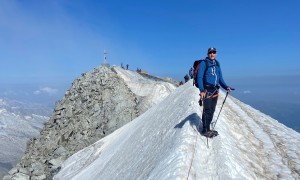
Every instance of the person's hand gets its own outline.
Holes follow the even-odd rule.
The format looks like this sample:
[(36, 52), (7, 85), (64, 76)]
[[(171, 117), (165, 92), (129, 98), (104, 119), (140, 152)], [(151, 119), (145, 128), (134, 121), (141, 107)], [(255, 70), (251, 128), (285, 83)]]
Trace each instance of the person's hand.
[(201, 92), (200, 95), (201, 99), (204, 99), (205, 97), (206, 92), (205, 94), (205, 92)]
[(230, 91), (234, 90), (234, 88), (228, 87), (227, 88), (227, 92), (232, 92)]

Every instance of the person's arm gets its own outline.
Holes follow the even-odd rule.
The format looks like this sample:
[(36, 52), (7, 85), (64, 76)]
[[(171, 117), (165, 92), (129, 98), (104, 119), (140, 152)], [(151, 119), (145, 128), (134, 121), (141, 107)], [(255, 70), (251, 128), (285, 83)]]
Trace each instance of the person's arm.
[(219, 83), (223, 89), (224, 88), (226, 90), (228, 90), (229, 87), (228, 87), (223, 78), (222, 73), (221, 67), (219, 63), (218, 69), (219, 67)]

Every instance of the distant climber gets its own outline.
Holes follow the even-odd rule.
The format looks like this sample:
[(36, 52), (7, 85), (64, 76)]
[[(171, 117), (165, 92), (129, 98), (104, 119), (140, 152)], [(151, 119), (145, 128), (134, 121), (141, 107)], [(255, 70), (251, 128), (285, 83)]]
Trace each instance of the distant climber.
[(128, 70), (129, 65), (127, 63), (126, 68)]
[(188, 82), (189, 78), (188, 74), (187, 73), (184, 77), (185, 83)]
[(183, 85), (183, 83), (184, 82), (180, 81), (179, 86)]
[(193, 79), (193, 73), (194, 71), (192, 67), (191, 67), (189, 71), (190, 78)]
[(220, 86), (229, 92), (230, 92), (234, 89), (228, 86), (227, 86), (222, 76), (222, 73), (221, 69), (220, 64), (215, 58), (217, 54), (216, 48), (209, 48), (207, 54), (207, 56), (204, 61), (201, 61), (199, 65), (199, 69), (197, 73), (197, 79), (200, 92), (200, 105), (203, 101), (202, 125), (202, 131), (201, 133), (205, 136), (209, 137), (213, 137), (217, 132), (215, 131), (211, 131), (210, 127), (213, 117), (218, 98), (219, 90)]

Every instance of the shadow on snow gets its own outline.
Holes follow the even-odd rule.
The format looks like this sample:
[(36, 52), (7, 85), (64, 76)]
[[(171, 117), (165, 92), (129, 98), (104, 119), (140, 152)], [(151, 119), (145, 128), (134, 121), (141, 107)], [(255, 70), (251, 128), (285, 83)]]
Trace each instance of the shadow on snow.
[(182, 128), (186, 122), (189, 122), (192, 127), (194, 125), (197, 129), (198, 132), (201, 132), (202, 130), (202, 123), (201, 119), (198, 115), (197, 113), (194, 113), (188, 116), (173, 128)]

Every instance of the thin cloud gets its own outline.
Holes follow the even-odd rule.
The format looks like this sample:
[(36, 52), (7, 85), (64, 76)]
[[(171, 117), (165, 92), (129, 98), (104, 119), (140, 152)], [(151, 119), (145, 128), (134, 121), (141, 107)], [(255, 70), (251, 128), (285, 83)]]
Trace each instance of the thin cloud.
[(253, 93), (249, 90), (246, 90), (242, 92), (245, 94), (249, 94)]
[(34, 94), (38, 95), (41, 94), (46, 94), (53, 95), (57, 94), (58, 91), (59, 90), (48, 87), (44, 87), (39, 89), (35, 91), (34, 90)]
[(10, 90), (3, 92), (3, 95), (7, 96), (12, 95), (16, 95), (18, 94), (14, 91)]

